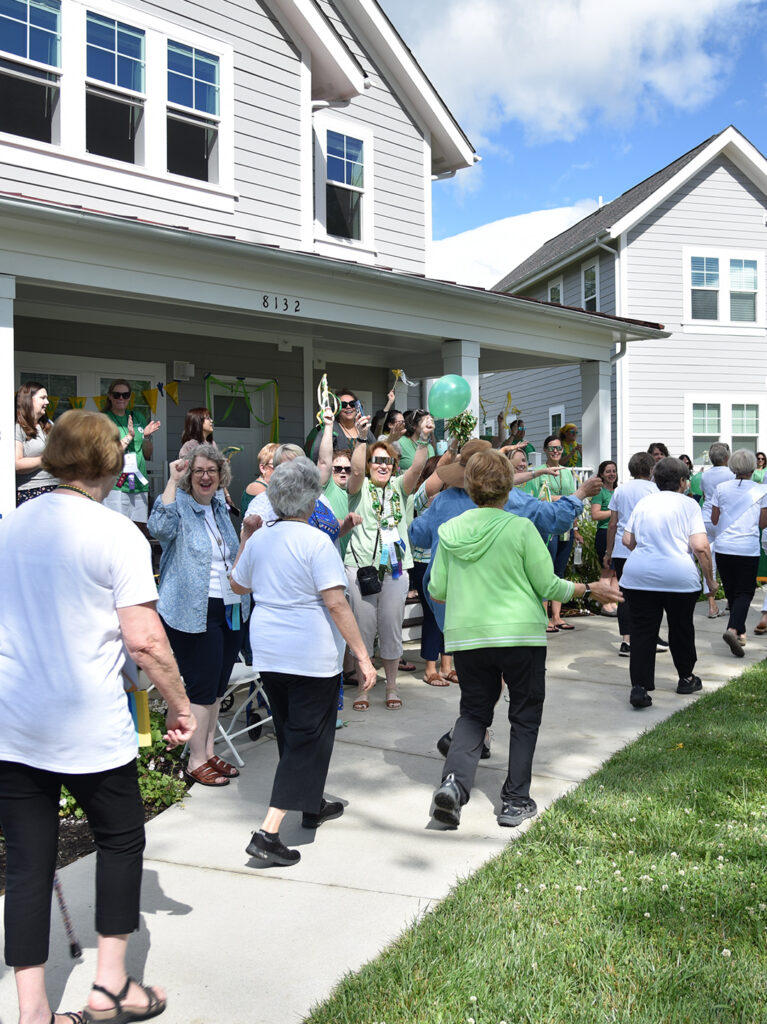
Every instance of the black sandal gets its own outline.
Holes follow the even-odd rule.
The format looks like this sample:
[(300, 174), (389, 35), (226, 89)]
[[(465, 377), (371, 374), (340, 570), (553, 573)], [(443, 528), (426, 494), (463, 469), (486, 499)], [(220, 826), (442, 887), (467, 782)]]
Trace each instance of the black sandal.
[(56, 1013), (52, 1013), (51, 1021), (50, 1024), (55, 1024), (55, 1019), (56, 1015), (68, 1018), (73, 1024), (85, 1024), (85, 1019), (81, 1013), (77, 1011), (59, 1011)]
[(122, 1005), (131, 984), (135, 979), (128, 977), (124, 986), (119, 994), (115, 995), (101, 986), (94, 984), (91, 989), (102, 993), (112, 1000), (115, 1005), (111, 1010), (96, 1010), (86, 1007), (83, 1012), (82, 1017), (85, 1024), (98, 1024), (98, 1022), (110, 1022), (110, 1024), (130, 1024), (130, 1022), (147, 1020), (161, 1014), (166, 1008), (166, 1000), (160, 1000), (153, 989), (139, 982), (135, 982), (147, 996), (148, 1006)]

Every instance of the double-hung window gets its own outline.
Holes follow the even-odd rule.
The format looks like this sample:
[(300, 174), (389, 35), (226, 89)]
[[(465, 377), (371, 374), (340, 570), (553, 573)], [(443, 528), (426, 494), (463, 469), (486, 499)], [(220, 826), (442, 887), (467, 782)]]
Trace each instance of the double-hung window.
[(352, 136), (329, 130), (327, 136), (326, 203), (326, 229), (328, 234), (337, 237), (358, 240), (362, 238), (362, 213), (364, 189), (364, 141)]
[(547, 298), (549, 302), (561, 304), (564, 302), (563, 295), (563, 277), (560, 276), (547, 282)]
[(757, 395), (740, 395), (733, 393), (721, 393), (710, 395), (686, 395), (686, 417), (687, 425), (686, 436), (691, 445), (691, 456), (695, 465), (707, 464), (708, 451), (712, 443), (721, 441), (727, 443), (733, 451), (743, 448), (755, 452), (760, 445), (760, 427), (762, 415), (762, 401)]
[(0, 131), (48, 143), (56, 142), (61, 58), (61, 0), (0, 0)]
[(90, 12), (87, 16), (86, 145), (87, 152), (130, 163), (143, 164), (143, 118), (145, 95), (145, 31)]
[(735, 253), (714, 250), (706, 252), (686, 254), (686, 320), (708, 324), (725, 324), (735, 327), (756, 325), (763, 321), (762, 309), (764, 301), (760, 293), (759, 283), (763, 276), (763, 262), (760, 254)]
[(582, 265), (581, 270), (582, 296), (582, 308), (587, 311), (598, 311), (599, 307), (598, 295), (599, 289), (599, 273), (598, 260), (595, 258), (589, 262)]
[(214, 182), (218, 180), (219, 88), (219, 58), (195, 47), (169, 40), (168, 48), (167, 168), (169, 172), (196, 179)]

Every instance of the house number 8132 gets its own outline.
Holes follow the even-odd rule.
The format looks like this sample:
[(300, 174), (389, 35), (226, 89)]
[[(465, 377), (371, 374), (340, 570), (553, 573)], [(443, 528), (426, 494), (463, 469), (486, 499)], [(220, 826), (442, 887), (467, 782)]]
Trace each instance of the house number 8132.
[(301, 306), (301, 299), (275, 295), (262, 294), (262, 307), (265, 311), (285, 313), (290, 312), (295, 313), (300, 312)]

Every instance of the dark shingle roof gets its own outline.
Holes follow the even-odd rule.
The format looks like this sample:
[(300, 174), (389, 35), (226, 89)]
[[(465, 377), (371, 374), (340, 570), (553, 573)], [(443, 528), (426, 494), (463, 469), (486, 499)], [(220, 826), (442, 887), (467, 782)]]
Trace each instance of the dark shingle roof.
[(671, 179), (723, 132), (718, 132), (673, 162), (633, 187), (611, 202), (587, 216), (568, 229), (546, 242), (535, 252), (515, 268), (493, 287), (494, 292), (511, 290), (515, 283), (541, 270), (589, 242), (638, 206)]

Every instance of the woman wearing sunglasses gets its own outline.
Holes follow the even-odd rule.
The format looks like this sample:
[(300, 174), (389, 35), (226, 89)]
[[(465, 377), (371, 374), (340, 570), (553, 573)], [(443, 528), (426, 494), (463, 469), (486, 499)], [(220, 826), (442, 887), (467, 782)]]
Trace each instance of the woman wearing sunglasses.
[[(375, 441), (375, 436), (370, 430), (370, 421), (368, 417), (363, 418), (366, 426), (361, 434), (358, 422), (357, 396), (349, 389), (342, 389), (337, 392), (339, 407), (333, 429), (333, 450), (353, 450), (359, 443), (370, 444)], [(317, 436), (312, 447), (311, 458), (318, 463), (320, 442), (323, 434), (322, 429)]]
[(152, 458), (153, 442), (149, 439), (160, 427), (160, 421), (147, 421), (139, 411), (130, 412), (131, 384), (126, 379), (116, 379), (109, 385), (104, 412), (118, 427), (124, 456), (123, 472), (118, 476), (114, 489), (106, 496), (104, 504), (136, 522), (145, 534), (148, 515), (148, 502), (149, 482), (147, 476), (146, 460)]
[[(415, 456), (418, 438), (422, 435), (424, 427), (426, 431), (425, 437), (432, 439), (435, 426), (434, 420), (426, 410), (419, 409), (405, 413), (405, 436), (399, 440), (399, 447), (401, 454), (399, 466), (401, 471), (408, 469), (411, 465)], [(428, 458), (432, 458), (436, 453), (432, 443), (428, 443)]]
[[(571, 470), (561, 465), (563, 454), (563, 443), (559, 435), (549, 435), (544, 442), (544, 449), (547, 459), (547, 468), (560, 470), (557, 475), (547, 475), (538, 477), (529, 483), (529, 491), (542, 500), (549, 501), (557, 501), (563, 496), (575, 493), (578, 485)], [(563, 580), (574, 540), (582, 544), (582, 539), (576, 528), (563, 533), (552, 536), (547, 544), (554, 566), (554, 573)], [(561, 630), (573, 630), (573, 626), (562, 619), (560, 601), (550, 600), (551, 612), (547, 633), (555, 633)]]
[[(399, 710), (403, 705), (396, 689), (396, 679), (402, 649), (402, 625), (409, 584), (408, 570), (412, 568), (413, 561), (408, 539), (406, 508), (407, 498), (415, 489), (426, 461), (431, 420), (423, 420), (412, 464), (401, 476), (397, 476), (398, 455), (387, 442), (375, 441), (365, 450), (361, 444), (354, 449), (351, 460), (352, 474), (348, 485), (349, 511), (361, 515), (361, 523), (354, 528), (345, 557), (350, 602), (369, 656), (373, 655), (376, 633), (386, 678), (385, 707), (390, 710)], [(362, 595), (357, 569), (371, 566), (376, 569), (381, 583), (380, 592)], [(361, 692), (353, 705), (355, 710), (366, 711), (369, 706), (368, 697)], [(368, 430), (368, 419), (362, 416), (357, 424), (361, 434)]]

